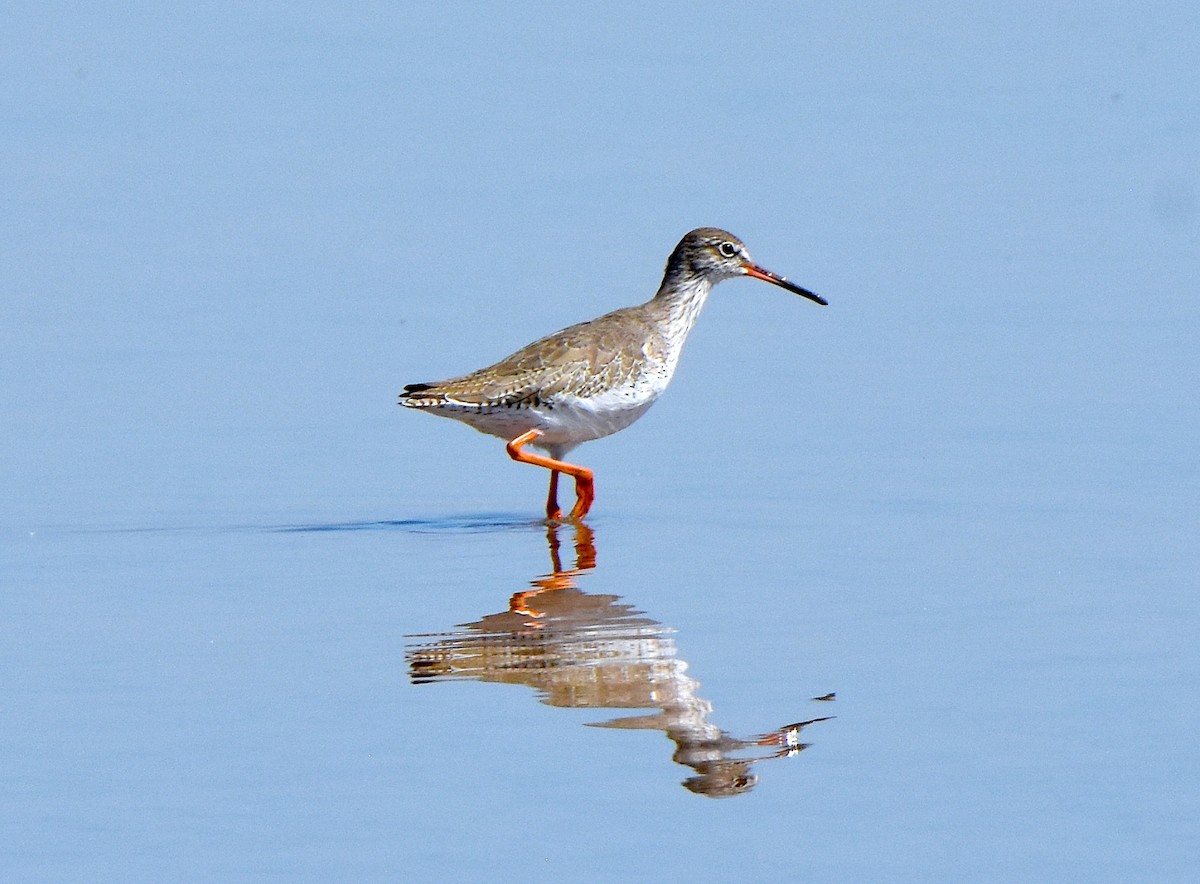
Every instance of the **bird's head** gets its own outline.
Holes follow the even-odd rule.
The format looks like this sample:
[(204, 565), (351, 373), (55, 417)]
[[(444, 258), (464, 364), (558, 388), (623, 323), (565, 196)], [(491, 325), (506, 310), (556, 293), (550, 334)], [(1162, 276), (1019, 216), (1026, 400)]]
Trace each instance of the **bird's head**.
[(704, 279), (713, 284), (720, 281), (739, 276), (747, 276), (771, 283), (822, 305), (828, 305), (825, 299), (760, 266), (753, 261), (741, 240), (726, 231), (715, 228), (698, 228), (685, 235), (668, 259), (664, 284), (673, 278), (678, 281)]

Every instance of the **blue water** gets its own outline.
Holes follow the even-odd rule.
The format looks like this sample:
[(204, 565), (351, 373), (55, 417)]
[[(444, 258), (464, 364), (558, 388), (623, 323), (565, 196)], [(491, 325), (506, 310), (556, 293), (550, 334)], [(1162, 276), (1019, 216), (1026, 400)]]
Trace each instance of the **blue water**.
[[(1194, 71), (1200, 23), (1181, 2), (1151, 9), (741, 6), (462, 9), (215, 4), (203, 9), (30, 5), (14, 10), (0, 39), (0, 189), (0, 489), (0, 880), (767, 880), (1186, 880), (1193, 873), (1200, 802), (1197, 554), (1200, 223), (1200, 104)], [(545, 332), (650, 296), (669, 250), (688, 228), (711, 223), (743, 237), (757, 261), (830, 299), (825, 309), (752, 281), (722, 283), (708, 302), (669, 393), (637, 426), (575, 453), (598, 477), (590, 531), (541, 523), (544, 471), (510, 462), (499, 441), (394, 407), (401, 385), (483, 366)]]

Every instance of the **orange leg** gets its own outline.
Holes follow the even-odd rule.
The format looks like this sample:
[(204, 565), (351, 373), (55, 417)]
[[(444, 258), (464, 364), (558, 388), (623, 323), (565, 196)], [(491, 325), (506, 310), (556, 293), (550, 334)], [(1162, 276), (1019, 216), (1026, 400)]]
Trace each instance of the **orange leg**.
[(562, 472), (572, 476), (575, 480), (577, 501), (568, 518), (576, 520), (587, 514), (594, 500), (593, 472), (587, 468), (557, 460), (549, 457), (525, 452), (522, 447), (542, 435), (536, 428), (526, 432), (509, 441), (506, 446), (509, 456), (517, 461), (543, 467), (551, 470), (550, 491), (547, 502), (547, 514), (549, 518), (556, 519), (562, 517), (556, 502), (557, 482), (557, 473)]
[(557, 500), (557, 491), (559, 474), (559, 470), (551, 470), (549, 488), (546, 506), (547, 519), (556, 520), (561, 519), (561, 510), (558, 505)]

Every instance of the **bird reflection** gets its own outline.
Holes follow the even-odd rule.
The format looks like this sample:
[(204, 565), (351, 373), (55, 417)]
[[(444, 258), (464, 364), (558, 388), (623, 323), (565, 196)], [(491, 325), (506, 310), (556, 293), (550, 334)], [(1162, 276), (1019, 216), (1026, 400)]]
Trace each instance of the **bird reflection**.
[(749, 792), (759, 779), (751, 768), (756, 762), (795, 755), (809, 746), (800, 740), (801, 729), (829, 717), (793, 723), (770, 732), (743, 739), (735, 738), (711, 722), (712, 704), (696, 694), (700, 683), (686, 675), (687, 663), (677, 658), (671, 630), (612, 595), (589, 594), (575, 587), (576, 578), (596, 567), (593, 530), (579, 522), (574, 522), (575, 568), (562, 568), (558, 532), (567, 526), (552, 521), (547, 532), (553, 571), (530, 582), (533, 588), (513, 594), (506, 611), (485, 615), (475, 622), (460, 625), (461, 632), (416, 636), (405, 654), (414, 685), (461, 679), (527, 685), (539, 691), (543, 703), (558, 707), (610, 709), (656, 709), (653, 713), (620, 717), (591, 724), (598, 727), (663, 731), (676, 746), (672, 759), (695, 772), (682, 783), (690, 791), (712, 797), (726, 797)]

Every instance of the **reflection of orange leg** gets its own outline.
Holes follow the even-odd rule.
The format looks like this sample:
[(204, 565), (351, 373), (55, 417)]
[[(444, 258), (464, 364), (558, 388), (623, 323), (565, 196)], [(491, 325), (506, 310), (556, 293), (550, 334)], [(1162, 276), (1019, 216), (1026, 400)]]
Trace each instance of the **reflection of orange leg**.
[(516, 461), (544, 467), (552, 471), (550, 496), (547, 501), (547, 514), (549, 518), (559, 518), (561, 514), (558, 510), (556, 499), (557, 473), (562, 472), (572, 476), (575, 480), (577, 501), (569, 516), (570, 519), (580, 519), (588, 512), (594, 500), (593, 472), (587, 468), (557, 460), (549, 457), (525, 452), (521, 448), (541, 436), (540, 430), (532, 429), (509, 441), (506, 446), (509, 456)]
[[(531, 607), (531, 600), (547, 590), (540, 588), (516, 593), (510, 598), (509, 607), (511, 612), (536, 620), (545, 617), (545, 612), (537, 611)], [(525, 626), (540, 626), (536, 623), (526, 623)]]

